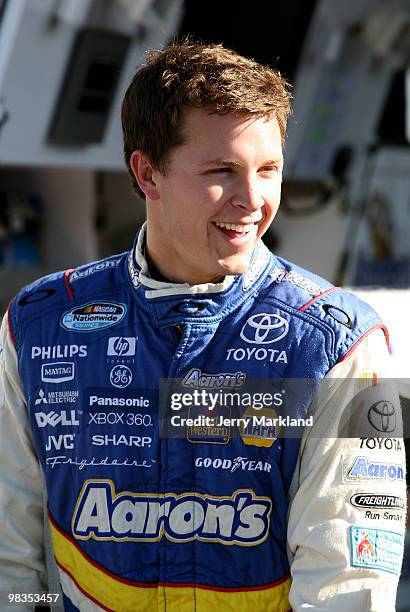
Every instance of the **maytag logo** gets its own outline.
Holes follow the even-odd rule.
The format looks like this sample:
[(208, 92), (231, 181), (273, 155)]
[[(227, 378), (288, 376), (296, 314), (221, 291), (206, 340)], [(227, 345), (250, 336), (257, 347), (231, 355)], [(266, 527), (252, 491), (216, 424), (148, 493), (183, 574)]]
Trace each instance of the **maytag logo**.
[(124, 317), (126, 313), (126, 306), (123, 304), (99, 302), (93, 302), (73, 309), (63, 314), (61, 318), (61, 326), (67, 330), (81, 332), (90, 332), (110, 327), (120, 322)]
[(56, 383), (60, 383), (70, 381), (74, 379), (75, 371), (75, 366), (74, 362), (55, 362), (53, 363), (43, 364), (41, 368), (41, 379), (43, 382)]

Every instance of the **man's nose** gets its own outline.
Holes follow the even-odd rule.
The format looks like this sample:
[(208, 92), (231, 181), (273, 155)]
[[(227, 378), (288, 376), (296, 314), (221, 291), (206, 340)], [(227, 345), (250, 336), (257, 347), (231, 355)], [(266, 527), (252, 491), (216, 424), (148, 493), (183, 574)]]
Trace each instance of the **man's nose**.
[(247, 179), (242, 181), (238, 185), (232, 200), (233, 205), (251, 211), (260, 209), (264, 204), (264, 199), (262, 195), (261, 188), (256, 179)]

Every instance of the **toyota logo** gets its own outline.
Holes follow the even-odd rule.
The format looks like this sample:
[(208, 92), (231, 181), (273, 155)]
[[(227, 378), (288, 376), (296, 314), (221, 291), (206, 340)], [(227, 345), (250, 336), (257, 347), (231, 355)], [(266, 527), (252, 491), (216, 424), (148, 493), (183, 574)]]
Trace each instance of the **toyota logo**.
[(376, 403), (371, 406), (368, 412), (368, 419), (371, 425), (378, 431), (384, 433), (392, 433), (396, 428), (396, 415), (395, 408), (391, 402), (384, 400)]
[(269, 344), (277, 342), (286, 336), (288, 332), (289, 325), (287, 321), (277, 314), (260, 313), (250, 317), (245, 324), (240, 332), (240, 336), (245, 342), (255, 344)]

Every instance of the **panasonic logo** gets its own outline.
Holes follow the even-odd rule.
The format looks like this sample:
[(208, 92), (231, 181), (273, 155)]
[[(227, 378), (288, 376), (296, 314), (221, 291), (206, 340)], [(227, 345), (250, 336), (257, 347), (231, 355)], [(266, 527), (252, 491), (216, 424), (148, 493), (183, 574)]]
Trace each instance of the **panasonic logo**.
[(129, 407), (149, 407), (150, 403), (149, 399), (145, 398), (141, 395), (139, 398), (113, 397), (105, 397), (94, 395), (89, 396), (89, 406), (106, 406)]
[(116, 492), (111, 480), (88, 480), (84, 484), (77, 501), (72, 521), (72, 531), (75, 538), (80, 540), (151, 541), (158, 541), (164, 536), (176, 543), (198, 540), (204, 542), (218, 542), (225, 545), (254, 546), (264, 541), (268, 536), (272, 503), (269, 497), (257, 496), (253, 490), (236, 490), (231, 496), (215, 497), (195, 492), (176, 494), (171, 492), (156, 494), (150, 493)]

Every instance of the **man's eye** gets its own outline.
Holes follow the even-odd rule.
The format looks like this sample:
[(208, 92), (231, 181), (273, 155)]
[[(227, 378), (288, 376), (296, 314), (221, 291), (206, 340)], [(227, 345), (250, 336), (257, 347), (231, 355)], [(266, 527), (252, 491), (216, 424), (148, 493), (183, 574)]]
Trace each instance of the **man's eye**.
[(215, 174), (228, 173), (232, 172), (232, 168), (228, 167), (222, 167), (218, 168), (215, 168), (208, 171), (207, 170), (207, 174)]
[(260, 169), (260, 172), (271, 174), (273, 174), (277, 173), (281, 171), (279, 167), (275, 166), (267, 166), (269, 167), (264, 167)]

